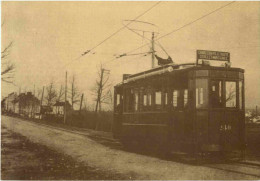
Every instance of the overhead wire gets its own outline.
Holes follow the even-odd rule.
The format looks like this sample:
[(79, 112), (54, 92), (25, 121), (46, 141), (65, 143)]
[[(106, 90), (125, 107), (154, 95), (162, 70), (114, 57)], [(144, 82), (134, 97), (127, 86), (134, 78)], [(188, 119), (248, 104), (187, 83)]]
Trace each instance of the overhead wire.
[[(233, 1), (231, 2), (226, 4), (210, 12), (205, 14), (198, 18), (178, 28), (173, 30), (170, 32), (166, 34), (161, 36), (161, 37), (156, 38), (155, 41), (157, 41), (165, 37), (170, 35), (171, 34), (176, 32), (194, 23), (202, 19), (203, 19), (212, 14), (230, 5), (233, 3), (235, 3), (235, 1)], [(128, 52), (124, 54), (126, 54), (131, 53), (141, 48), (144, 48), (142, 47), (149, 45), (147, 44), (149, 43), (145, 44)], [(111, 59), (113, 60), (109, 60), (109, 62), (116, 60), (117, 59)]]
[[(75, 61), (80, 59), (82, 57), (86, 55), (87, 54), (88, 54), (98, 47), (111, 38), (121, 31), (127, 27), (125, 26), (127, 26), (133, 23), (133, 21), (130, 21), (130, 22), (120, 28), (109, 36), (103, 40), (93, 47), (91, 49), (87, 50), (81, 54), (81, 55), (69, 62), (64, 65), (64, 67), (65, 67)], [(136, 20), (144, 15), (155, 7), (160, 3), (162, 2), (160, 1), (157, 2), (145, 11), (133, 19), (134, 20)]]

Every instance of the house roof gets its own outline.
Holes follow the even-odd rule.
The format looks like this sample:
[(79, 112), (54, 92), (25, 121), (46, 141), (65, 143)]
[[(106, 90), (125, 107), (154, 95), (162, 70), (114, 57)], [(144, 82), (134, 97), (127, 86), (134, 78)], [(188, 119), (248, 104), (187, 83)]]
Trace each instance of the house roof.
[[(65, 102), (56, 101), (56, 103), (52, 106), (64, 106), (65, 104)], [(67, 106), (71, 106), (71, 105), (67, 100), (66, 102)]]
[(13, 101), (15, 103), (21, 101), (25, 102), (28, 101), (32, 101), (36, 103), (37, 104), (41, 103), (40, 102), (40, 100), (36, 97), (28, 92), (27, 94), (23, 93), (19, 94)]

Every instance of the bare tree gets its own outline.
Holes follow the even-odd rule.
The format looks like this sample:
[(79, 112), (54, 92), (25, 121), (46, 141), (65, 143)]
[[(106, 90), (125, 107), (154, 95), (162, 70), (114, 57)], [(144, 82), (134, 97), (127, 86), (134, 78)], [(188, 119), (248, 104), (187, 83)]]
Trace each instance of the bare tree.
[(57, 95), (54, 85), (53, 81), (51, 81), (51, 82), (46, 88), (46, 96), (45, 98), (48, 106), (49, 106), (53, 105), (55, 100), (56, 100)]
[(13, 76), (14, 70), (15, 68), (14, 63), (13, 63), (8, 59), (7, 59), (10, 53), (11, 49), (13, 45), (13, 42), (11, 42), (4, 48), (5, 49), (1, 51), (1, 64), (2, 68), (1, 73), (1, 80), (7, 83), (13, 83), (13, 82), (14, 74)]
[[(8, 83), (12, 83), (13, 85), (13, 81), (14, 75), (13, 75), (15, 67), (14, 63), (9, 60), (8, 57), (10, 55), (10, 51), (11, 51), (13, 45), (13, 41), (11, 41), (8, 45), (4, 47), (4, 48), (1, 52), (1, 67), (2, 65), (1, 74), (1, 81)], [(4, 21), (1, 24), (2, 29), (5, 22)]]
[(109, 75), (110, 71), (103, 68), (102, 69), (102, 65), (101, 64), (100, 69), (98, 72), (98, 77), (95, 84), (94, 88), (91, 91), (92, 93), (95, 97), (94, 101), (96, 102), (95, 111), (96, 112), (101, 111), (102, 109), (102, 104), (110, 104), (112, 100), (112, 96), (111, 89), (112, 84), (110, 83), (109, 82)]
[(72, 107), (73, 109), (74, 104), (78, 103), (80, 100), (80, 94), (78, 89), (76, 85), (75, 76), (74, 74), (72, 77), (71, 83), (71, 87), (70, 96)]
[(62, 84), (58, 92), (56, 100), (57, 101), (59, 102), (63, 100), (63, 96), (65, 93), (64, 86), (63, 88)]

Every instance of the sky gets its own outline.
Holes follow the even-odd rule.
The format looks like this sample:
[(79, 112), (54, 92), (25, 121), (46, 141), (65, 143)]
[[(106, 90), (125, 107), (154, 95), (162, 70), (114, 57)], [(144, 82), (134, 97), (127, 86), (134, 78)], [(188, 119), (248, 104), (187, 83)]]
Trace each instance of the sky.
[[(246, 107), (253, 107), (260, 104), (260, 20), (260, 2), (243, 2), (237, 1), (187, 26), (183, 26), (229, 3), (224, 1), (214, 2), (186, 2), (169, 2), (163, 1), (156, 5), (156, 1), (148, 2), (127, 1), (123, 2), (114, 1), (110, 2), (49, 2), (16, 2), (2, 2), (1, 17), (4, 24), (1, 28), (1, 44), (2, 50), (10, 41), (14, 42), (9, 58), (16, 65), (14, 82), (16, 86), (2, 82), (1, 89), (2, 97), (13, 91), (33, 91), (34, 84), (37, 90), (49, 84), (52, 79), (57, 87), (65, 83), (65, 72), (68, 71), (68, 82), (75, 75), (78, 88), (85, 96), (89, 104), (93, 103), (93, 97), (90, 91), (94, 86), (99, 66), (102, 62), (104, 68), (110, 70), (110, 79), (113, 84), (119, 83), (122, 79), (122, 74), (127, 73), (131, 74), (146, 70), (151, 68), (151, 56), (136, 55), (115, 59), (115, 55), (123, 54), (146, 44), (148, 39), (151, 39), (151, 33), (142, 31), (156, 31), (155, 39), (175, 30), (180, 29), (160, 39), (159, 42), (176, 63), (196, 62), (196, 49), (230, 52), (232, 67), (237, 67), (245, 69)], [(138, 29), (140, 36), (125, 28), (97, 47), (91, 53), (81, 56), (83, 52), (91, 49), (129, 22), (145, 12), (153, 6), (155, 7), (137, 19), (146, 23), (134, 22), (127, 26), (131, 29)], [(167, 54), (155, 43), (155, 50), (159, 56), (167, 58)], [(150, 52), (149, 46), (145, 46), (132, 53)]]

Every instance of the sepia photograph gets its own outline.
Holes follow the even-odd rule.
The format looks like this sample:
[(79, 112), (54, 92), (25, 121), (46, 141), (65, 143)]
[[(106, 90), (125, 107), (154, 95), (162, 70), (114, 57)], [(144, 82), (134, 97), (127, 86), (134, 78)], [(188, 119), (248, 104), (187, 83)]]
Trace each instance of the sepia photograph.
[(1, 1), (1, 163), (1, 180), (260, 180), (260, 1)]

